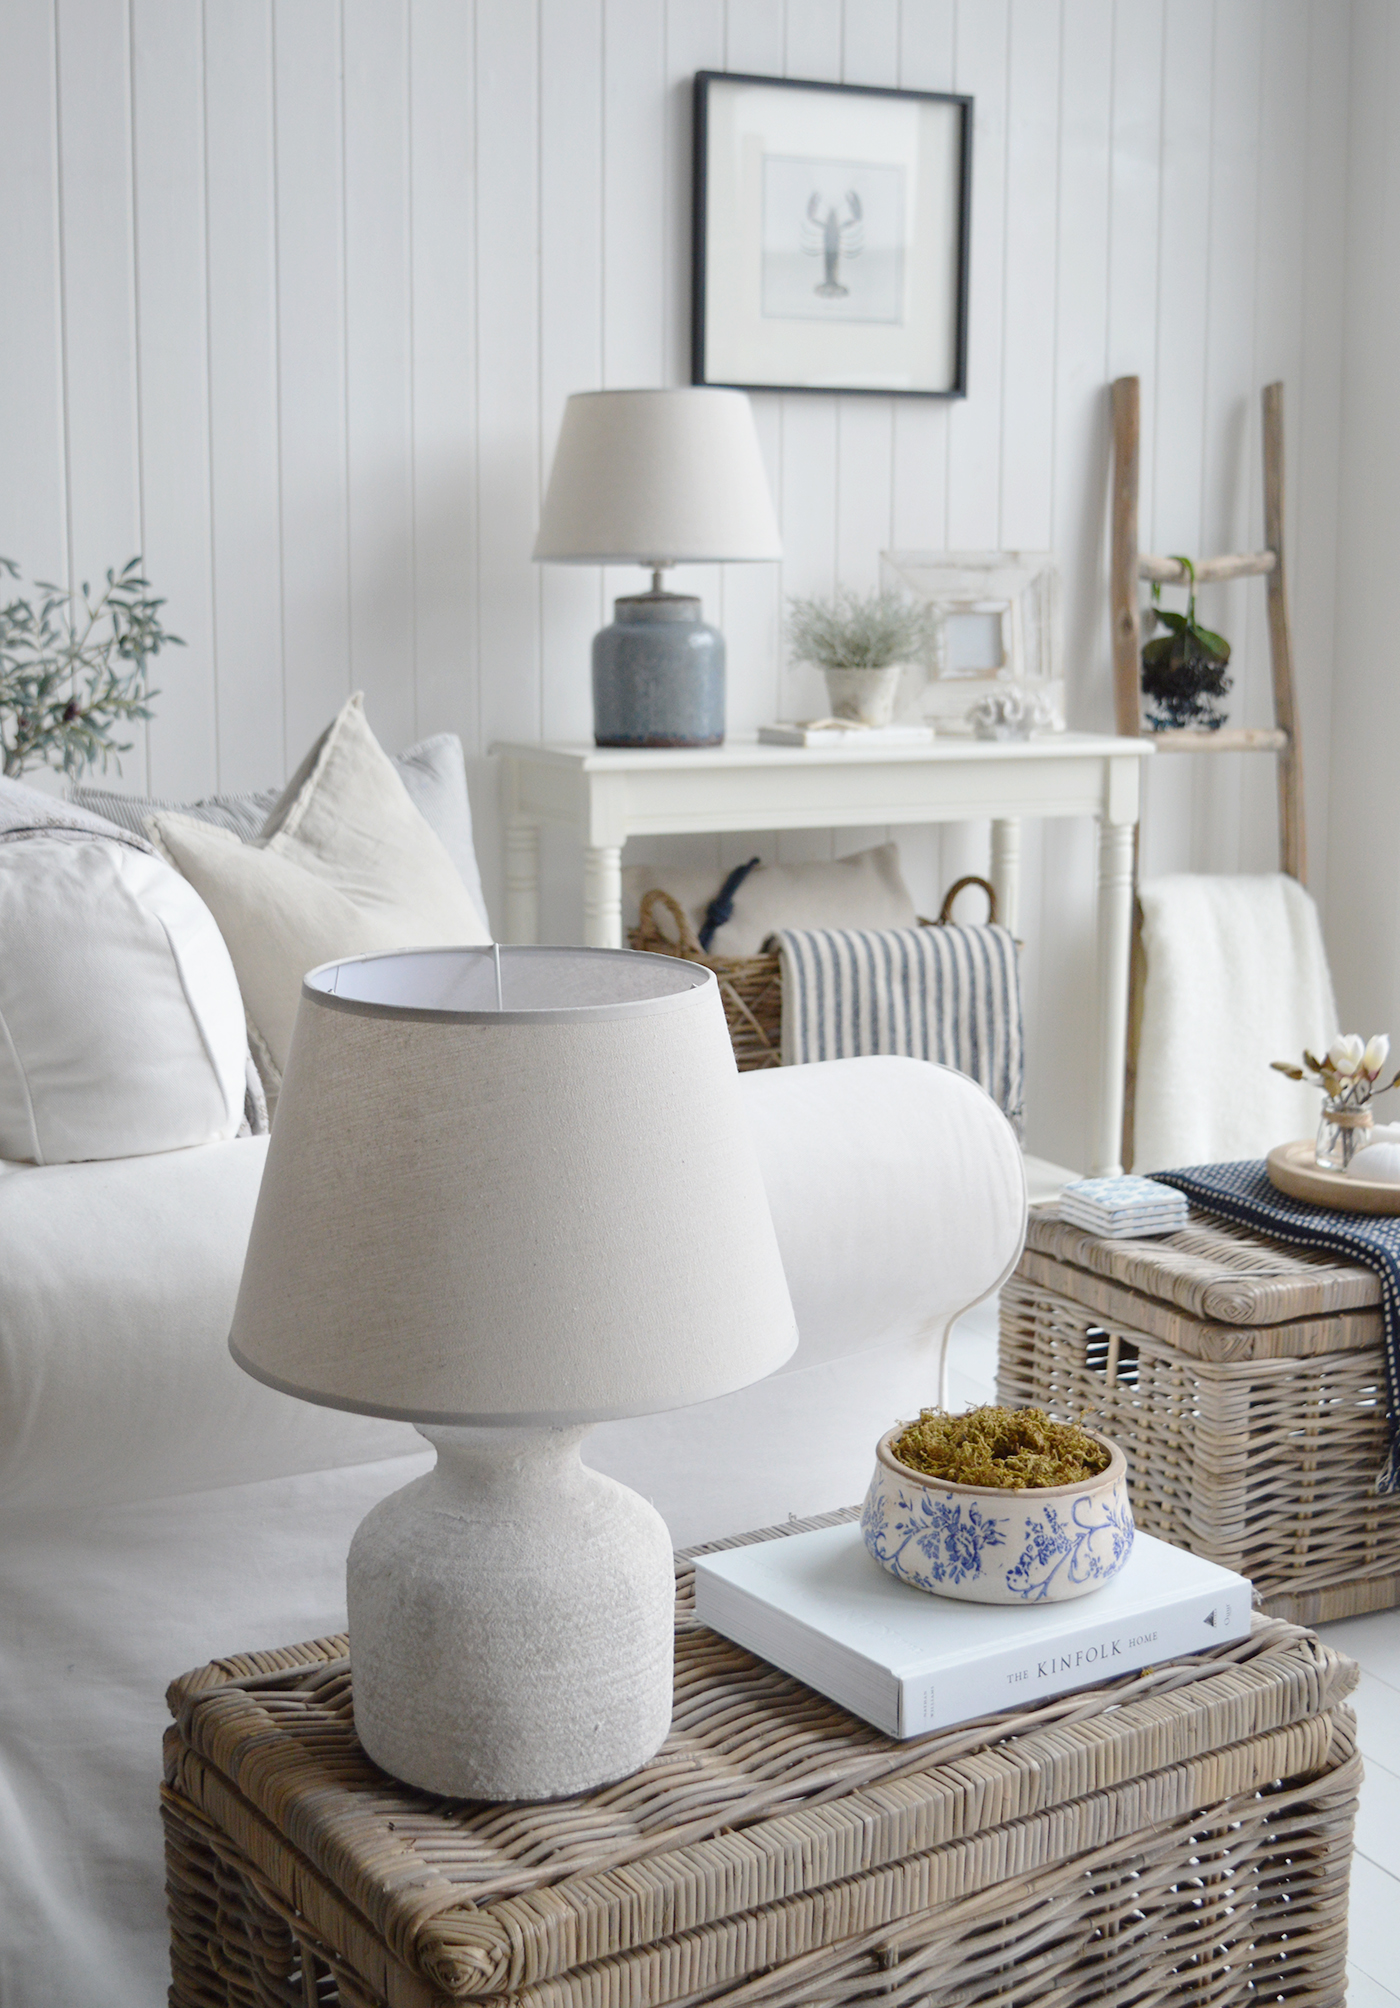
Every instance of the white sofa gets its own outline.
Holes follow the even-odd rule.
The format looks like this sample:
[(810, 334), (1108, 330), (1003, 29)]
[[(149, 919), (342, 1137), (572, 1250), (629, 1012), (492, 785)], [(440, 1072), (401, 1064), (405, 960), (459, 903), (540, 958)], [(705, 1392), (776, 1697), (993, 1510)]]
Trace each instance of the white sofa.
[[(139, 1158), (0, 1169), (0, 1999), (7, 2008), (154, 2008), (168, 1983), (157, 1789), (166, 1681), (203, 1660), (343, 1629), (343, 1564), (351, 1532), (368, 1507), (431, 1457), (411, 1428), (309, 1407), (251, 1381), (232, 1364), (225, 1341), (267, 1142), (251, 1137)], [(697, 1409), (598, 1428), (585, 1455), (655, 1500), (680, 1545), (854, 1501), (862, 1494), (879, 1430), (937, 1395), (940, 1344), (954, 1315), (996, 1287), (1018, 1255), (1024, 1223), (1024, 1175), (1012, 1131), (982, 1091), (961, 1076), (914, 1061), (873, 1059), (746, 1077), (744, 1089), (798, 1314), (801, 1344), (789, 1367), (766, 1382)]]

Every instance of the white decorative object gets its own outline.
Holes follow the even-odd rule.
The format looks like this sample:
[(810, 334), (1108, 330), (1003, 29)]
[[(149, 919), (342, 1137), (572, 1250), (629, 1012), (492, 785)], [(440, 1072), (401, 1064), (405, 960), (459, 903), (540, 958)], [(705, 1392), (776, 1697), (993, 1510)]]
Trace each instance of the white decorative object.
[(414, 805), (399, 774), (370, 731), (357, 693), (315, 747), (256, 842), (246, 844), (228, 830), (170, 812), (150, 818), (152, 836), (210, 907), (229, 946), (249, 1017), (278, 1077), (285, 1068), (303, 973), (331, 957), (403, 947), (485, 942), (489, 931), (446, 848)]
[(1059, 571), (1052, 552), (1007, 551), (1003, 552), (897, 552), (881, 554), (881, 585), (910, 592), (930, 602), (941, 619), (926, 682), (917, 700), (917, 714), (935, 720), (940, 730), (963, 730), (969, 709), (979, 698), (1003, 692), (1008, 684), (1020, 689), (1026, 701), (1040, 700), (1053, 730), (1065, 728)]
[(348, 1585), (357, 1732), (371, 1756), (408, 1782), (445, 1794), (527, 1799), (575, 1792), (633, 1771), (660, 1746), (670, 1719), (673, 1572), (665, 1523), (639, 1498), (580, 1464), (577, 1445), (593, 1422), (707, 1401), (770, 1373), (796, 1346), (795, 1320), (713, 975), (685, 961), (575, 949), (446, 950), (366, 957), (313, 971), (305, 986), (229, 1344), (240, 1365), (284, 1393), (417, 1423), (440, 1450), (437, 1468), (370, 1514), (351, 1546)]
[(1013, 685), (987, 693), (968, 710), (967, 719), (975, 737), (995, 741), (1029, 740), (1033, 733), (1054, 727), (1054, 716), (1051, 706), (1043, 695)]
[(184, 879), (148, 850), (122, 840), (55, 831), (0, 841), (0, 1158), (46, 1165), (163, 1152), (234, 1137), (243, 1119), (248, 1043), (239, 989), (227, 948), (208, 909)]
[(1132, 1551), (1134, 1531), (1123, 1452), (1107, 1438), (1095, 1437), (1113, 1453), (1103, 1473), (1072, 1485), (1014, 1490), (980, 1487), (931, 1478), (900, 1462), (891, 1446), (905, 1425), (897, 1424), (878, 1442), (875, 1469), (862, 1511), (862, 1532), (868, 1552), (898, 1580), (940, 1596), (977, 1603), (1044, 1604), (1082, 1597), (1110, 1582)]

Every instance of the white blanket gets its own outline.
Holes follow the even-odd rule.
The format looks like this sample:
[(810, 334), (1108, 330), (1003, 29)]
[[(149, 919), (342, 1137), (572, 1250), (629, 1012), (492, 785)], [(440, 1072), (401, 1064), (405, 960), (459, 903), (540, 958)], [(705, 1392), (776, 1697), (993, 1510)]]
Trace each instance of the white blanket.
[(1306, 890), (1284, 875), (1248, 877), (1175, 875), (1144, 883), (1140, 892), (1147, 968), (1136, 1078), (1133, 1170), (1139, 1173), (1261, 1156), (1278, 1143), (1315, 1134), (1320, 1106), (1319, 1090), (1270, 1070), (1272, 1060), (1299, 1061), (1304, 1048), (1320, 1054), (1340, 1028), (1317, 911)]

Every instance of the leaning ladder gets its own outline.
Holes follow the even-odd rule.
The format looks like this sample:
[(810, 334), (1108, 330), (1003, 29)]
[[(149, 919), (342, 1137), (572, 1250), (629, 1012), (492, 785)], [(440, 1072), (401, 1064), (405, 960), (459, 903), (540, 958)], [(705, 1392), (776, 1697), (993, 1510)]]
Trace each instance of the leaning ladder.
[[(1203, 559), (1194, 567), (1198, 586), (1260, 575), (1266, 578), (1274, 719), (1272, 728), (1174, 729), (1149, 734), (1160, 753), (1270, 752), (1277, 756), (1279, 855), (1281, 870), (1302, 883), (1307, 875), (1302, 767), (1284, 553), (1285, 502), (1282, 382), (1266, 385), (1261, 395), (1265, 550)], [(1186, 569), (1176, 559), (1141, 553), (1138, 543), (1140, 388), (1137, 376), (1117, 378), (1112, 387), (1113, 453), (1110, 581), (1116, 729), (1123, 736), (1142, 736), (1140, 697), (1141, 640), (1138, 595), (1140, 581), (1187, 585)], [(1146, 969), (1141, 940), (1141, 910), (1135, 899), (1130, 969), (1122, 1163), (1131, 1168), (1133, 1157), (1136, 1070)]]
[[(1153, 745), (1162, 753), (1272, 752), (1278, 757), (1279, 860), (1283, 871), (1302, 882), (1307, 874), (1302, 774), (1284, 554), (1283, 385), (1277, 381), (1262, 390), (1262, 438), (1265, 550), (1203, 559), (1194, 569), (1198, 586), (1260, 575), (1266, 577), (1274, 718), (1273, 728), (1178, 729), (1151, 733)], [(1141, 736), (1139, 581), (1186, 585), (1186, 569), (1172, 558), (1141, 553), (1138, 546), (1140, 406), (1139, 378), (1119, 377), (1112, 385), (1113, 441), (1111, 612), (1117, 733), (1127, 736)]]

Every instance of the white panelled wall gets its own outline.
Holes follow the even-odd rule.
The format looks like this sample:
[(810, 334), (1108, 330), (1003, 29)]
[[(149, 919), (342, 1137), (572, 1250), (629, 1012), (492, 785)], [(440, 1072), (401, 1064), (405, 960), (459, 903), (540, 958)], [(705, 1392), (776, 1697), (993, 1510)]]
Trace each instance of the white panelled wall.
[[(157, 714), (121, 779), (174, 797), (279, 780), (349, 690), (363, 687), (374, 728), (390, 748), (448, 726), (467, 742), (488, 892), (500, 912), (492, 740), (589, 734), (588, 646), (612, 596), (640, 575), (531, 565), (536, 513), (565, 397), (575, 389), (688, 380), (690, 79), (698, 67), (969, 92), (975, 99), (969, 396), (965, 402), (789, 395), (754, 400), (788, 555), (781, 566), (706, 568), (684, 577), (728, 635), (730, 724), (741, 728), (822, 703), (813, 673), (783, 663), (784, 596), (876, 584), (882, 548), (1055, 547), (1064, 568), (1071, 722), (1110, 726), (1105, 569), (1109, 378), (1135, 370), (1144, 388), (1143, 543), (1164, 552), (1243, 547), (1260, 539), (1257, 389), (1276, 375), (1287, 382), (1295, 608), (1301, 648), (1315, 886), (1324, 884), (1351, 7), (1317, 0), (203, 0), (0, 0), (6, 111), (0, 126), (0, 550), (40, 576), (81, 579), (140, 550), (188, 649), (160, 661)], [(1092, 992), (1092, 830), (1026, 830), (1024, 913), (1032, 1146), (1069, 1163), (1083, 1162)], [(1273, 866), (1272, 768), (1231, 760), (1159, 765), (1149, 779), (1146, 868)], [(1262, 718), (1267, 670), (1260, 588), (1221, 590), (1205, 611), (1236, 640), (1241, 718)], [(957, 871), (986, 865), (985, 829), (906, 838), (906, 871), (925, 912)], [(546, 851), (545, 930), (578, 938), (577, 860), (558, 845)], [(819, 835), (681, 846), (690, 856), (832, 855)]]

